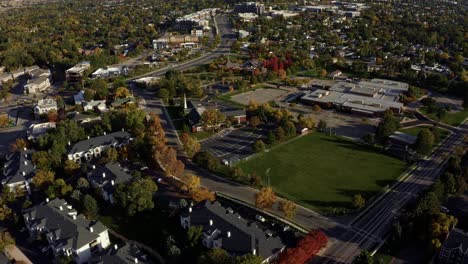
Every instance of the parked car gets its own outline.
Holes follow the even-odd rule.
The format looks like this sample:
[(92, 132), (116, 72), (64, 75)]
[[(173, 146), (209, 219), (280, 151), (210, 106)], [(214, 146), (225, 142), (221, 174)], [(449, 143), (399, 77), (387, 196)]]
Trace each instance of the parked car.
[(262, 223), (266, 221), (266, 219), (262, 216), (257, 214), (255, 217), (258, 221), (262, 222)]

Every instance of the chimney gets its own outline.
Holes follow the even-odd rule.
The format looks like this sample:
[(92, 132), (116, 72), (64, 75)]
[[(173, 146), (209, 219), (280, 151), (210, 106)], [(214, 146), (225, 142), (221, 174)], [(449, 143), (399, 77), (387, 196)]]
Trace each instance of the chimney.
[(103, 179), (104, 178), (106, 177), (106, 173), (104, 171), (102, 174)]
[(95, 165), (92, 165), (92, 168), (93, 170), (97, 168), (96, 167)]
[(47, 204), (50, 200), (48, 199), (50, 198), (47, 198), (45, 200)]
[(25, 147), (22, 149), (25, 151), (27, 151), (27, 148)]
[(24, 161), (24, 165), (28, 165), (27, 161)]
[(94, 230), (93, 227), (90, 227), (89, 229), (92, 234)]
[(111, 182), (112, 187), (114, 184), (115, 186), (115, 183), (113, 179)]
[(115, 251), (116, 250), (118, 250), (118, 245), (116, 243), (114, 246)]
[(63, 206), (59, 206), (59, 210), (62, 211), (63, 211)]
[(76, 214), (72, 215), (73, 220), (76, 220), (76, 215), (74, 215)]
[(106, 135), (106, 132), (104, 132), (103, 135)]
[(227, 235), (228, 238), (231, 237), (231, 232), (229, 231), (228, 230)]
[(87, 137), (88, 141), (90, 138), (89, 134)]
[(193, 212), (192, 211), (192, 207), (189, 207), (189, 213)]
[(124, 127), (123, 129), (122, 127), (122, 131), (125, 131)]
[(212, 226), (213, 224), (213, 220), (211, 218), (209, 221), (209, 225)]
[(22, 170), (22, 175), (25, 176), (27, 174), (23, 171)]
[(256, 249), (254, 249), (256, 248), (252, 249), (252, 255), (256, 255)]
[(134, 259), (134, 263), (138, 263), (138, 258), (135, 257)]
[(72, 145), (71, 144), (70, 140), (69, 142), (68, 140), (68, 146)]

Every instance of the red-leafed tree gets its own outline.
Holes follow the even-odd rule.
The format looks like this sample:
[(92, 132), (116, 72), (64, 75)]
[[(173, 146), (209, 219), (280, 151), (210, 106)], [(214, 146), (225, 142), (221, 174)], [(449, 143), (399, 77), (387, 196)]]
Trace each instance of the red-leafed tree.
[(327, 236), (321, 231), (313, 230), (298, 242), (295, 248), (289, 248), (283, 251), (280, 255), (277, 262), (279, 264), (287, 264), (291, 263), (300, 264), (304, 264), (318, 253), (321, 249), (325, 247), (328, 241)]

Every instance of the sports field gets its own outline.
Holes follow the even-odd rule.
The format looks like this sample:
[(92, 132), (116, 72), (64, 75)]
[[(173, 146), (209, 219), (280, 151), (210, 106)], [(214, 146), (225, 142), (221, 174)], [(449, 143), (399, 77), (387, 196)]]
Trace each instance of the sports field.
[(392, 157), (383, 154), (365, 145), (360, 145), (348, 140), (319, 133), (312, 133), (273, 148), (268, 151), (238, 164), (246, 173), (254, 173), (261, 177), (265, 185), (270, 184), (278, 194), (306, 206), (312, 207), (323, 212), (331, 212), (335, 208), (350, 208), (353, 195), (360, 194), (367, 198), (371, 197), (398, 178), (406, 168), (404, 162)]

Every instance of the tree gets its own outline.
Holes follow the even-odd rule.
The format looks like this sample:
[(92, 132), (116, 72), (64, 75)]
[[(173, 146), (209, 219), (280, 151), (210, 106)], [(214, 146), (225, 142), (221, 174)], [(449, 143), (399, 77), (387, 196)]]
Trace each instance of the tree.
[(280, 142), (284, 140), (286, 135), (285, 136), (285, 132), (283, 128), (281, 127), (279, 127), (275, 129), (275, 136), (276, 140)]
[(390, 110), (386, 110), (383, 117), (382, 121), (378, 125), (376, 134), (377, 138), (381, 140), (385, 139), (396, 131), (400, 128), (399, 120), (398, 119), (394, 117), (393, 112)]
[(365, 207), (365, 199), (359, 194), (357, 194), (353, 196), (352, 205), (354, 208), (359, 209), (360, 209)]
[(424, 156), (429, 154), (431, 152), (433, 144), (434, 144), (434, 137), (432, 133), (431, 133), (429, 129), (423, 128), (418, 134), (416, 142), (416, 152), (419, 154)]
[(327, 124), (326, 121), (322, 120), (320, 120), (318, 124), (318, 127), (319, 131), (323, 131), (327, 128)]
[(154, 194), (157, 190), (157, 186), (155, 182), (150, 178), (143, 178), (134, 181), (129, 184), (119, 184), (116, 189), (114, 195), (117, 204), (124, 208), (129, 216), (133, 216), (138, 212), (140, 212), (154, 208), (154, 204), (153, 199)]
[(276, 142), (276, 138), (273, 132), (271, 131), (269, 131), (267, 137), (267, 143), (270, 145), (274, 145)]
[(56, 110), (52, 110), (47, 113), (47, 121), (50, 122), (58, 122), (59, 118), (58, 114)]
[(166, 146), (159, 150), (156, 150), (153, 156), (156, 163), (160, 165), (161, 169), (165, 172), (165, 174), (169, 176), (173, 176), (177, 177), (183, 173), (184, 169), (184, 165), (181, 161), (177, 159), (177, 155), (175, 150)]
[(54, 183), (52, 185), (47, 188), (46, 193), (49, 198), (62, 197), (68, 194), (73, 191), (73, 189), (71, 185), (67, 184), (66, 183), (63, 179), (56, 179)]
[(191, 197), (194, 202), (200, 202), (205, 200), (214, 201), (215, 199), (215, 195), (206, 188), (200, 187), (202, 188), (198, 188), (192, 191), (190, 194)]
[(322, 69), (320, 72), (320, 77), (322, 77), (322, 78), (327, 76), (328, 73), (327, 72), (325, 69)]
[(250, 175), (250, 184), (254, 186), (260, 186), (262, 182), (260, 177), (256, 174), (254, 173)]
[(247, 254), (245, 255), (236, 257), (235, 261), (233, 262), (236, 264), (259, 264), (263, 263), (263, 258), (257, 255)]
[(25, 148), (27, 148), (28, 144), (26, 140), (22, 138), (17, 138), (14, 143), (13, 142), (10, 146), (10, 151), (14, 152), (21, 151)]
[(13, 210), (5, 204), (0, 203), (0, 221), (5, 222), (12, 220), (14, 216)]
[(322, 248), (326, 246), (328, 239), (326, 235), (321, 231), (312, 230), (304, 237), (297, 243), (296, 247), (288, 248), (279, 255), (277, 263), (280, 264), (287, 264), (291, 263), (300, 264), (304, 264), (318, 253)]
[(200, 150), (201, 146), (199, 142), (194, 138), (188, 135), (190, 134), (186, 133), (183, 133), (180, 139), (183, 145), (185, 152), (186, 152), (188, 157), (191, 158)]
[(76, 162), (73, 160), (69, 160), (68, 158), (65, 162), (64, 166), (64, 170), (66, 174), (70, 176), (74, 174), (80, 167), (80, 165)]
[(272, 188), (270, 187), (263, 187), (256, 195), (256, 206), (262, 209), (269, 208), (273, 207), (272, 206), (276, 201), (276, 196)]
[(0, 252), (3, 252), (6, 246), (10, 245), (14, 245), (15, 243), (15, 241), (11, 235), (7, 232), (0, 232)]
[(314, 106), (313, 104), (312, 110), (317, 113), (320, 113), (322, 110), (320, 106), (316, 104)]
[(220, 248), (214, 248), (209, 250), (207, 250), (209, 251), (200, 256), (197, 262), (199, 264), (228, 264), (232, 263), (232, 258), (224, 249)]
[(109, 148), (106, 150), (105, 157), (105, 162), (116, 162), (118, 158), (118, 151), (114, 148)]
[(372, 264), (374, 263), (374, 259), (373, 256), (371, 256), (369, 252), (364, 250), (356, 257), (354, 259), (352, 263), (355, 264)]
[(196, 176), (192, 174), (186, 174), (181, 177), (181, 181), (183, 182), (182, 189), (183, 190), (190, 192), (191, 192), (199, 188), (200, 188), (200, 177)]
[(10, 123), (10, 119), (7, 114), (1, 114), (0, 117), (0, 127), (5, 127), (9, 125)]
[(374, 145), (375, 141), (375, 135), (372, 133), (368, 133), (364, 135), (362, 139), (363, 139), (363, 141), (370, 145)]
[(76, 186), (77, 189), (88, 189), (90, 185), (87, 179), (83, 178), (79, 178), (77, 181)]
[(120, 87), (118, 88), (117, 88), (114, 94), (114, 98), (126, 98), (130, 96), (131, 94), (129, 90), (125, 87)]
[(54, 182), (55, 174), (53, 171), (47, 170), (38, 170), (33, 178), (32, 177), (32, 182), (35, 187), (38, 188), (45, 190), (48, 186)]
[(261, 121), (259, 117), (257, 116), (252, 116), (250, 119), (250, 125), (254, 128), (255, 128), (262, 123), (261, 122)]
[(83, 199), (83, 209), (84, 209), (83, 213), (90, 219), (92, 219), (96, 217), (98, 213), (99, 209), (98, 205), (96, 201), (91, 195), (87, 194), (86, 194)]
[(265, 149), (265, 145), (263, 141), (261, 140), (256, 140), (253, 146), (253, 151), (256, 153), (263, 152)]
[(199, 243), (202, 236), (202, 232), (203, 228), (202, 226), (191, 226), (187, 232), (187, 238), (189, 247), (193, 247), (197, 245)]
[(280, 202), (280, 207), (281, 211), (285, 214), (286, 219), (293, 219), (295, 215), (296, 211), (296, 204), (291, 201), (287, 200), (284, 200)]
[(51, 158), (49, 153), (45, 151), (38, 151), (32, 153), (32, 161), (35, 165), (37, 169), (42, 170), (51, 170), (52, 163)]
[(221, 124), (226, 120), (226, 116), (221, 112), (216, 109), (212, 108), (207, 110), (203, 112), (201, 118), (203, 125), (206, 130), (213, 130)]

